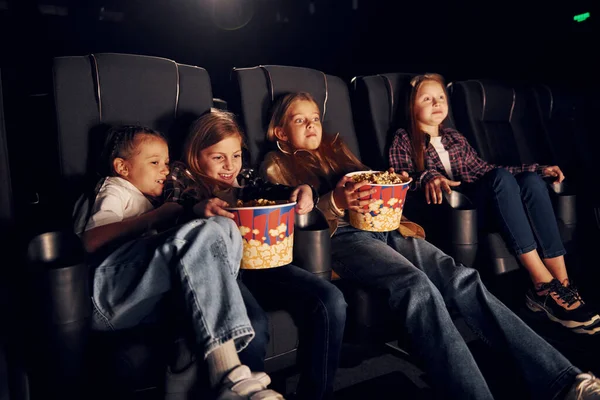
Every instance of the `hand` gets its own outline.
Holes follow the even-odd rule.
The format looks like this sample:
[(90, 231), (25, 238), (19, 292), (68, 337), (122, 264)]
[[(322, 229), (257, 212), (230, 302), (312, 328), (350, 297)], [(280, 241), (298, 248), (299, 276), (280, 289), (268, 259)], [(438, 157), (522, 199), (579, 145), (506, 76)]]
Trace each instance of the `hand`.
[(451, 187), (459, 186), (462, 182), (454, 181), (450, 180), (442, 176), (438, 176), (427, 183), (424, 188), (425, 192), (425, 196), (427, 204), (441, 204), (443, 199), (442, 190), (448, 194), (452, 191)]
[(376, 192), (376, 189), (359, 191), (358, 189), (370, 183), (366, 181), (355, 183), (352, 177), (344, 176), (337, 184), (333, 194), (335, 203), (339, 209), (348, 209), (360, 212), (366, 211), (363, 207), (375, 201), (372, 199), (360, 200)]
[(313, 210), (314, 205), (311, 186), (304, 184), (297, 187), (291, 194), (289, 200), (297, 202), (296, 207), (296, 212), (299, 214), (305, 214)]
[(561, 183), (565, 178), (564, 174), (558, 166), (550, 166), (545, 168), (544, 168), (542, 172), (544, 177), (555, 177), (556, 179), (554, 183)]
[(193, 206), (193, 212), (197, 215), (201, 217), (206, 218), (214, 216), (221, 216), (233, 219), (235, 215), (227, 211), (223, 208), (229, 207), (229, 203), (225, 201), (215, 197), (200, 202)]

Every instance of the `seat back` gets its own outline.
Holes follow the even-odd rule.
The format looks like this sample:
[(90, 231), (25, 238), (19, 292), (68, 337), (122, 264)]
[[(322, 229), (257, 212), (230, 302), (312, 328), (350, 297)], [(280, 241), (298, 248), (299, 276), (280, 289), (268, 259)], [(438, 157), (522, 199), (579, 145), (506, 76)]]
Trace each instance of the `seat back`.
[(274, 100), (284, 94), (292, 92), (309, 92), (318, 103), (322, 116), (323, 131), (330, 133), (339, 133), (354, 154), (360, 157), (359, 145), (356, 138), (347, 85), (338, 77), (332, 76), (313, 69), (274, 65), (266, 65), (249, 68), (235, 68), (233, 72), (234, 88), (235, 94), (231, 100), (232, 111), (240, 116), (247, 139), (250, 160), (249, 165), (257, 168), (263, 157), (272, 147), (265, 141), (269, 120), (269, 113)]
[(535, 98), (545, 134), (547, 139), (552, 160), (559, 165), (566, 175), (574, 177), (579, 174), (585, 174), (592, 171), (593, 160), (589, 158), (593, 152), (589, 152), (590, 144), (587, 137), (588, 132), (583, 120), (584, 106), (584, 97), (560, 88), (540, 84), (529, 87), (529, 94)]
[(390, 73), (367, 76), (353, 77), (351, 88), (352, 92), (352, 105), (357, 131), (357, 137), (363, 156), (363, 161), (372, 168), (381, 170), (386, 168), (388, 164), (388, 151), (395, 131), (399, 128), (407, 128), (408, 105), (411, 88), (410, 81), (417, 74), (409, 73)]
[(210, 109), (212, 105), (212, 92), (210, 79), (206, 70), (199, 67), (181, 64), (168, 59), (153, 57), (123, 54), (102, 53), (86, 56), (60, 57), (53, 60), (54, 90), (58, 130), (60, 168), (66, 189), (66, 201), (71, 204), (79, 193), (86, 189), (86, 185), (97, 180), (95, 173), (107, 127), (119, 124), (141, 124), (158, 130), (168, 135), (171, 149), (171, 156), (178, 152), (187, 130), (187, 124)]
[[(399, 72), (356, 77), (352, 79), (351, 91), (353, 112), (357, 131), (357, 136), (364, 162), (372, 168), (377, 169), (386, 169), (388, 165), (388, 152), (396, 131), (401, 128), (407, 129), (409, 124), (409, 104), (412, 87), (410, 83), (411, 79), (418, 74)], [(444, 126), (454, 127), (451, 109), (444, 123)]]
[(511, 123), (515, 111), (516, 91), (512, 86), (490, 81), (474, 80), (454, 82), (451, 86), (450, 95), (457, 129), (464, 135), (472, 146), (478, 151), (479, 155), (487, 161), (492, 163), (508, 165), (517, 165), (521, 163), (521, 154), (516, 150), (521, 148), (517, 144)]

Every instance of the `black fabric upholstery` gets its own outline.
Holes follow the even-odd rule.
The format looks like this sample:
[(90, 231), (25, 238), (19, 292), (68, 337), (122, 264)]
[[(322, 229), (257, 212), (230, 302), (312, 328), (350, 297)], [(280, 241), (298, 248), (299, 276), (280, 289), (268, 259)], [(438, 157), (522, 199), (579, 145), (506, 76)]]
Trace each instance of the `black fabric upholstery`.
[[(54, 59), (54, 82), (61, 166), (61, 173), (69, 188), (70, 202), (82, 190), (85, 178), (96, 169), (96, 164), (106, 127), (117, 124), (126, 123), (142, 124), (166, 133), (177, 123), (176, 119), (185, 119), (187, 123), (208, 111), (212, 105), (212, 91), (208, 73), (202, 68), (178, 64), (171, 60), (154, 57), (109, 53), (75, 57), (62, 57)], [(173, 134), (173, 148), (179, 148), (185, 128)]]
[(328, 75), (316, 70), (305, 68), (271, 65), (248, 68), (237, 68), (233, 70), (233, 78), (238, 91), (232, 100), (232, 111), (240, 115), (247, 139), (250, 155), (250, 165), (257, 166), (266, 152), (272, 147), (264, 142), (269, 120), (269, 112), (274, 100), (286, 93), (303, 91), (308, 92), (316, 99), (322, 114), (323, 128), (325, 132), (334, 133), (339, 132), (346, 143), (355, 154), (360, 156), (359, 146), (356, 139), (352, 117), (347, 85), (338, 77)]
[[(169, 138), (172, 158), (185, 138), (191, 122), (211, 109), (213, 101), (210, 79), (206, 70), (193, 66), (178, 64), (169, 59), (122, 54), (97, 54), (78, 57), (61, 57), (54, 60), (54, 85), (61, 166), (61, 173), (71, 201), (95, 180), (96, 163), (107, 127), (118, 124), (142, 124), (166, 133)], [(181, 355), (169, 355), (170, 340), (177, 340), (177, 334), (161, 325), (107, 335), (99, 333), (94, 335), (89, 368), (89, 375), (104, 382), (107, 391), (123, 392), (162, 387), (167, 359), (182, 359)], [(273, 370), (289, 367), (295, 363), (295, 350), (297, 346), (297, 330), (288, 314), (275, 311), (271, 319), (271, 342), (269, 346), (267, 367)], [(177, 386), (182, 377), (174, 373), (168, 377)], [(177, 351), (190, 352), (189, 348), (179, 346)], [(90, 387), (98, 383), (93, 381)]]
[(357, 129), (357, 135), (363, 157), (363, 161), (372, 168), (380, 170), (388, 167), (388, 151), (395, 131), (399, 128), (406, 128), (408, 119), (408, 103), (411, 90), (410, 81), (416, 74), (408, 73), (390, 73), (378, 75), (355, 77), (352, 82), (352, 99), (353, 111)]

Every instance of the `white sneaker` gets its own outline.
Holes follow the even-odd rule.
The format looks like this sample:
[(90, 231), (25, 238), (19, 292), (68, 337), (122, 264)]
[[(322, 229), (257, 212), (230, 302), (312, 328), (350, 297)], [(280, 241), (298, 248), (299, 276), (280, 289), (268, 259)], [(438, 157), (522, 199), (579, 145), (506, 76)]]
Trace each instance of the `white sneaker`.
[(565, 397), (565, 400), (585, 400), (600, 399), (600, 380), (591, 373), (581, 373), (576, 376), (574, 383)]
[(285, 400), (282, 395), (272, 390), (266, 388), (271, 381), (266, 373), (252, 373), (248, 367), (244, 365), (240, 365), (232, 370), (223, 380), (219, 393), (216, 400)]

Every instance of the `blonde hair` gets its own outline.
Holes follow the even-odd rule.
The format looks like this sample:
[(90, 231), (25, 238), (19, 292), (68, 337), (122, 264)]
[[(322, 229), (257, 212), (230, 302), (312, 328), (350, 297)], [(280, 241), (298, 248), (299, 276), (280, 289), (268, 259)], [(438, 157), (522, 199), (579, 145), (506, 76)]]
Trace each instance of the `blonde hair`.
[(412, 87), (409, 102), (409, 135), (411, 139), (413, 154), (413, 160), (416, 166), (416, 170), (419, 172), (425, 169), (425, 145), (424, 134), (419, 129), (417, 124), (414, 107), (416, 101), (416, 97), (419, 89), (423, 83), (431, 81), (439, 83), (443, 89), (445, 97), (448, 98), (446, 89), (444, 79), (440, 74), (432, 73), (427, 73), (413, 77), (410, 83)]
[(293, 104), (298, 101), (308, 101), (312, 103), (318, 108), (318, 104), (310, 94), (305, 92), (288, 93), (281, 97), (274, 103), (266, 136), (269, 141), (276, 142), (280, 151), (286, 155), (290, 162), (291, 173), (296, 177), (298, 183), (308, 183), (318, 188), (324, 180), (331, 184), (333, 179), (346, 173), (366, 168), (342, 141), (337, 134), (332, 136), (323, 132), (321, 143), (316, 150), (293, 149), (289, 143), (278, 141), (274, 131), (278, 128), (282, 128)]
[(217, 180), (206, 175), (200, 165), (199, 160), (201, 151), (226, 139), (233, 136), (239, 138), (242, 147), (244, 147), (244, 137), (241, 128), (237, 122), (234, 114), (213, 108), (210, 113), (204, 115), (197, 119), (192, 126), (184, 147), (185, 162), (199, 187), (194, 189), (201, 198), (205, 198), (212, 197), (215, 192), (228, 189), (228, 186)]

